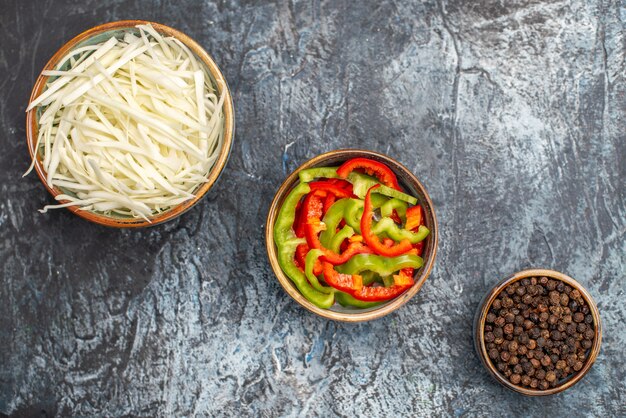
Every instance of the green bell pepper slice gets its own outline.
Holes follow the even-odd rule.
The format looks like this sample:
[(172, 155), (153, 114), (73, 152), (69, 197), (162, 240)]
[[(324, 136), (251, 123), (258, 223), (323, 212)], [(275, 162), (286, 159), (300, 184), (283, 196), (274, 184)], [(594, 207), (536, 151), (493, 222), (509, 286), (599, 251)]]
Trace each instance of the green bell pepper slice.
[(402, 192), (381, 184), (377, 179), (367, 175), (353, 171), (348, 175), (348, 179), (353, 185), (353, 193), (360, 198), (363, 199), (370, 188), (377, 184), (381, 185), (373, 193), (381, 194), (390, 197), (405, 201), (413, 205), (417, 204), (417, 199), (414, 197)]
[(353, 275), (368, 270), (377, 273), (383, 278), (392, 274), (402, 269), (410, 267), (417, 269), (423, 265), (423, 259), (417, 255), (407, 254), (396, 257), (387, 257), (370, 254), (358, 254), (353, 257), (347, 262), (335, 268), (341, 273)]
[[(336, 201), (329, 209), (323, 219), (326, 229), (320, 235), (320, 242), (328, 249), (331, 245), (331, 241), (336, 234), (336, 230), (342, 219), (353, 229), (354, 233), (360, 234), (360, 223), (363, 211), (364, 203), (361, 199), (352, 199), (344, 198)], [(373, 202), (373, 207), (379, 207), (387, 202), (389, 199), (381, 195), (372, 195), (378, 197)]]
[(320, 235), (320, 241), (325, 248), (329, 248), (331, 244), (331, 239), (335, 236), (337, 227), (341, 221), (345, 217), (346, 209), (352, 199), (343, 198), (336, 201), (329, 209), (323, 219), (326, 228)]
[(384, 302), (367, 302), (356, 299), (348, 293), (337, 291), (335, 295), (336, 301), (341, 305), (345, 307), (352, 307), (364, 309), (379, 306)]
[(327, 294), (334, 293), (335, 289), (328, 286), (324, 286), (319, 282), (318, 278), (314, 275), (313, 270), (315, 263), (324, 252), (318, 249), (314, 249), (309, 251), (305, 259), (305, 273), (306, 277), (313, 288), (320, 292)]
[(417, 232), (413, 232), (405, 229), (401, 229), (391, 218), (384, 217), (372, 227), (372, 232), (377, 235), (381, 235), (383, 234), (397, 242), (407, 239), (413, 244), (415, 244), (425, 239), (430, 232), (428, 228), (422, 225), (419, 227)]
[(339, 167), (316, 167), (318, 168), (313, 168), (301, 170), (298, 174), (300, 182), (307, 183), (312, 181), (317, 178), (338, 178), (337, 169)]
[[(390, 217), (395, 209), (403, 222), (406, 218), (406, 213), (408, 206), (407, 202), (405, 202), (399, 199), (393, 198), (388, 200), (382, 205), (380, 207), (381, 216), (386, 217)], [(375, 194), (371, 197), (378, 195)]]
[(305, 298), (315, 305), (323, 309), (329, 309), (334, 303), (334, 293), (326, 294), (314, 288), (307, 280), (306, 276), (296, 265), (294, 259), (297, 246), (307, 241), (302, 238), (298, 238), (293, 230), (293, 226), (297, 204), (304, 195), (310, 192), (310, 188), (308, 184), (304, 183), (299, 183), (289, 194), (283, 203), (274, 225), (274, 241), (277, 247), (278, 262), (282, 270), (292, 281), (296, 287)]
[(354, 236), (354, 229), (346, 224), (340, 231), (335, 234), (331, 240), (330, 246), (326, 248), (328, 248), (332, 251), (336, 253), (340, 253), (340, 248), (345, 239)]
[(363, 271), (361, 274), (364, 287), (365, 286), (366, 286), (378, 281), (378, 282), (382, 282), (382, 280), (380, 276), (374, 272), (372, 271)]

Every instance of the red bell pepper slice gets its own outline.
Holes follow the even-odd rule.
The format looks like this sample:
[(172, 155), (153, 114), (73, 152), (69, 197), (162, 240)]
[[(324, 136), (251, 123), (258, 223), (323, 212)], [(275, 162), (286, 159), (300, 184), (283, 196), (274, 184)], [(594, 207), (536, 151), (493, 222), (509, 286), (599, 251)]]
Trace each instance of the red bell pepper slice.
[(305, 226), (308, 220), (308, 219), (315, 218), (320, 219), (322, 215), (323, 206), (321, 198), (327, 195), (326, 191), (319, 190), (308, 192), (302, 203), (299, 214), (296, 218), (294, 226), (294, 231), (297, 237), (301, 238), (305, 236)]
[(390, 217), (396, 224), (400, 225), (402, 222), (400, 217), (397, 211), (394, 209)]
[(366, 158), (354, 158), (347, 161), (338, 168), (337, 171), (338, 176), (343, 179), (347, 178), (351, 172), (358, 169), (369, 175), (376, 177), (382, 184), (395, 189), (401, 191), (396, 175), (391, 169), (384, 164), (380, 162)]
[(305, 236), (309, 247), (322, 250), (324, 254), (319, 258), (333, 265), (338, 265), (343, 264), (355, 255), (365, 253), (372, 253), (371, 249), (360, 242), (353, 242), (349, 244), (345, 251), (340, 254), (334, 252), (324, 247), (319, 240), (319, 234), (323, 228), (321, 222), (319, 220), (313, 220), (305, 225)]
[(330, 207), (334, 204), (336, 200), (336, 196), (333, 194), (329, 193), (326, 197), (323, 204), (323, 215), (325, 215), (328, 211)]
[[(295, 255), (295, 259), (296, 263), (301, 270), (304, 270), (306, 257), (310, 250), (309, 246), (305, 243), (304, 243), (297, 246)], [(321, 274), (323, 269), (322, 262), (318, 259), (315, 263), (313, 269), (313, 273), (317, 276)]]
[(351, 294), (354, 298), (363, 301), (369, 301), (373, 302), (389, 300), (398, 296), (408, 289), (413, 286), (414, 282), (413, 277), (413, 268), (407, 268), (400, 271), (399, 274), (393, 276), (394, 280), (394, 284), (390, 287), (374, 286), (369, 286), (363, 287), (359, 290), (353, 291)]
[(424, 245), (424, 241), (421, 241), (419, 242), (413, 246), (416, 251), (418, 256), (421, 256), (423, 252)]
[(406, 214), (406, 218), (405, 229), (410, 230), (416, 230), (423, 222), (423, 218), (422, 209), (420, 205), (416, 205), (407, 209)]
[(336, 271), (333, 265), (327, 262), (323, 262), (323, 273), (325, 282), (336, 289), (350, 294), (358, 300), (375, 302), (393, 299), (408, 289), (414, 284), (412, 268), (403, 269), (396, 275), (394, 275), (394, 285), (389, 287), (375, 286), (363, 286), (362, 276), (358, 275), (352, 275), (342, 274)]
[(352, 197), (352, 190), (345, 187), (340, 184), (336, 183), (332, 183), (328, 181), (316, 181), (308, 183), (312, 191), (322, 190), (328, 193), (331, 193), (337, 197), (342, 198)]
[(363, 283), (361, 275), (354, 275), (342, 274), (336, 271), (331, 263), (325, 262), (323, 264), (323, 273), (325, 282), (336, 289), (351, 294), (363, 288)]
[(389, 257), (395, 257), (404, 254), (413, 249), (412, 245), (408, 239), (405, 239), (390, 247), (387, 247), (384, 243), (380, 241), (380, 238), (371, 232), (373, 212), (373, 208), (371, 200), (371, 192), (381, 185), (376, 184), (369, 189), (365, 197), (364, 210), (361, 220), (361, 233), (366, 243), (376, 254)]
[[(424, 225), (425, 220), (423, 214), (423, 210), (420, 205), (416, 205), (407, 209), (406, 215), (406, 219), (405, 228), (409, 230), (416, 231), (420, 225)], [(424, 245), (424, 241), (420, 241), (412, 246), (417, 250), (417, 255), (421, 256), (423, 252)]]

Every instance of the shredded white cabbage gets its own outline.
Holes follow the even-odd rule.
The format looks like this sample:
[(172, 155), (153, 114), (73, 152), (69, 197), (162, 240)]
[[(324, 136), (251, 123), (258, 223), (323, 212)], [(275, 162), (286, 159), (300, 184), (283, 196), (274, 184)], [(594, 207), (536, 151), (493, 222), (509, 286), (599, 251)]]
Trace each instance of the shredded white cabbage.
[[(82, 209), (146, 219), (194, 197), (194, 192), (206, 179), (219, 154), (223, 139), (225, 86), (217, 86), (204, 66), (186, 46), (175, 38), (162, 36), (149, 25), (138, 25), (138, 35), (127, 33), (122, 39), (112, 38), (100, 44), (81, 47), (67, 54), (56, 68), (42, 75), (57, 77), (48, 83), (45, 90), (29, 104), (28, 111), (36, 107), (40, 115), (38, 136), (35, 148), (41, 155), (48, 185), (64, 191), (55, 199), (69, 201), (62, 204), (45, 206), (40, 212), (68, 206), (78, 206)], [(33, 170), (34, 160), (25, 175)]]

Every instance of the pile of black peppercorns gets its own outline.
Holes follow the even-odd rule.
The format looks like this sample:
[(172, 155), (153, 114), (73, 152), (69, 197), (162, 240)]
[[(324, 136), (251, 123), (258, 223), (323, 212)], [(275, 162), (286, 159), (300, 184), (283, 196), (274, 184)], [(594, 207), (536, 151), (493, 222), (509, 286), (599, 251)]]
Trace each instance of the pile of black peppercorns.
[(561, 281), (544, 277), (533, 277), (519, 280), (507, 286), (493, 302), (486, 317), (486, 323), (484, 329), (484, 340), (489, 357), (499, 373), (503, 375), (513, 384), (527, 388), (545, 390), (556, 386), (561, 382), (582, 369), (595, 337), (593, 316), (587, 303), (583, 298), (579, 291)]

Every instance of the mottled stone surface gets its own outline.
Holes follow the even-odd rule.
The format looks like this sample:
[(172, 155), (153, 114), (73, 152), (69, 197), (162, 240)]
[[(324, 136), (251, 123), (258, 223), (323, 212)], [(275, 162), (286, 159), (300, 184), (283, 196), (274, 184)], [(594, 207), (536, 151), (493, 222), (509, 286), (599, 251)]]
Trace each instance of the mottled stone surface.
[[(626, 416), (626, 238), (626, 129), (625, 40), (626, 4), (623, 0), (525, 1), (262, 1), (77, 1), (1, 0), (0, 5), (0, 359), (0, 414), (62, 416), (236, 416), (433, 416)], [(24, 111), (34, 79), (52, 53), (75, 34), (96, 24), (126, 18), (150, 19), (174, 26), (195, 38), (215, 57), (229, 80), (236, 104), (237, 134), (230, 161), (219, 183), (196, 208), (172, 223), (140, 231), (111, 230), (89, 224), (62, 210), (42, 215), (36, 210), (52, 200), (36, 176), (20, 177), (30, 163), (25, 143)], [(283, 292), (269, 268), (262, 239), (264, 219), (273, 194), (288, 172), (315, 154), (343, 147), (360, 147), (384, 152), (406, 164), (424, 181), (436, 205), (441, 229), (440, 250), (434, 272), (419, 294), (397, 313), (371, 323), (354, 325), (329, 322), (304, 311)], [(513, 272), (535, 265), (567, 272), (585, 285), (598, 301), (605, 330), (602, 351), (593, 369), (577, 386), (558, 396), (531, 400), (506, 391), (489, 378), (472, 350), (471, 321), (481, 297), (494, 282)]]

